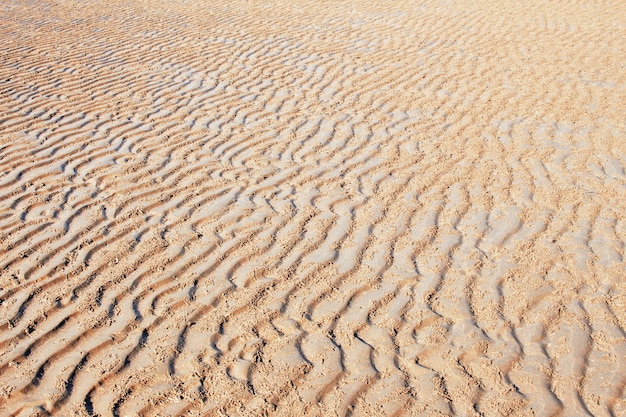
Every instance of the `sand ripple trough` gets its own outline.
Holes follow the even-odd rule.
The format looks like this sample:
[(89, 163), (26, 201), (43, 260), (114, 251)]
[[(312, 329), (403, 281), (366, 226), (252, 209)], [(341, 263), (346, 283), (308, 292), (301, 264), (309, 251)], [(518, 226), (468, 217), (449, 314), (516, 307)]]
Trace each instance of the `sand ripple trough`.
[(119, 416), (400, 415), (626, 416), (626, 41), (626, 2), (622, 1), (244, 1), (28, 1), (0, 1), (0, 416)]

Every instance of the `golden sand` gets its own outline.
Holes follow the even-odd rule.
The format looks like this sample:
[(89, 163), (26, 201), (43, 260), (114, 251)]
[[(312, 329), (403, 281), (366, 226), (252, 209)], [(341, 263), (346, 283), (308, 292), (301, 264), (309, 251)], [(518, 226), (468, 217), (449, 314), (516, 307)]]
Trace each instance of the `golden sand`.
[(199, 1), (4, 1), (0, 1), (0, 416), (262, 416), (443, 416), (626, 416), (626, 174), (626, 1)]

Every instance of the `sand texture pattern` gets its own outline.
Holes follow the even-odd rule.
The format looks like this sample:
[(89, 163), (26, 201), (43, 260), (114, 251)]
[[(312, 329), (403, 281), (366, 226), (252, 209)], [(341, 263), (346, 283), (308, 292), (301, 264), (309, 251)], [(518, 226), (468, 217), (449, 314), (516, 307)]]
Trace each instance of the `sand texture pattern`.
[(626, 2), (617, 0), (457, 1), (87, 1), (1, 0), (0, 5), (0, 416), (626, 416)]

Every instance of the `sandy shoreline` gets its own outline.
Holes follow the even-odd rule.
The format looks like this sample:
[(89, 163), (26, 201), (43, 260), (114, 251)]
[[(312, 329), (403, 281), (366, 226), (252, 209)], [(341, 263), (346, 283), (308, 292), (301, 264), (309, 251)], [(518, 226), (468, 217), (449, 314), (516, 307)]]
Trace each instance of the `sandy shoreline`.
[(550, 2), (333, 2), (13, 1), (0, 1), (0, 416), (308, 415), (617, 416), (626, 414), (626, 173), (626, 2)]

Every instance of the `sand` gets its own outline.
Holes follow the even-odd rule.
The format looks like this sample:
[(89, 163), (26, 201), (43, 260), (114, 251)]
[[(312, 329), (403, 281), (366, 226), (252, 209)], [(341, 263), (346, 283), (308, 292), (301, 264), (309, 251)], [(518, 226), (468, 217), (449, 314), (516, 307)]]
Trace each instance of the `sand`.
[(0, 416), (334, 416), (625, 416), (626, 379), (626, 2), (622, 1), (213, 1), (27, 1), (0, 1)]

